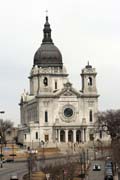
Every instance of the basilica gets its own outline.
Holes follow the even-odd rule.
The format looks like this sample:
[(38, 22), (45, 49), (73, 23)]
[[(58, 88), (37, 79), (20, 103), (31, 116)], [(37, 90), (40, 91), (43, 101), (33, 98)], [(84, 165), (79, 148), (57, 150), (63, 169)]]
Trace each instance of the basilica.
[(51, 30), (48, 18), (48, 16), (46, 16), (43, 32), (43, 39), (41, 45), (35, 53), (33, 61), (33, 65), (29, 76), (30, 88), (30, 92), (24, 92), (21, 96), (20, 104), (21, 120), (21, 125), (19, 129), (19, 135), (20, 140), (24, 145), (28, 146), (35, 147), (39, 146), (41, 142), (46, 143), (50, 146), (54, 145), (57, 141), (58, 144), (71, 142), (75, 143), (88, 142), (91, 138), (93, 134), (94, 127), (94, 123), (96, 120), (96, 114), (98, 110), (98, 98), (99, 96), (97, 92), (96, 81), (96, 70), (88, 63), (81, 71), (81, 76), (82, 86), (80, 90), (75, 89), (72, 84), (69, 80), (68, 74), (66, 68), (63, 63), (62, 55), (60, 51), (54, 44), (51, 34)]

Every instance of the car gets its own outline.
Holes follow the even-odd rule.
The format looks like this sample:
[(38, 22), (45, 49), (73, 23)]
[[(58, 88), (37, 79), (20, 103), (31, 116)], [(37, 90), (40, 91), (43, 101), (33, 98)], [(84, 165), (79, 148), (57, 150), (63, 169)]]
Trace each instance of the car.
[(10, 159), (6, 159), (6, 162), (14, 162), (14, 159), (8, 158)]
[(111, 175), (106, 175), (104, 179), (105, 180), (113, 180), (113, 176)]
[(111, 162), (106, 162), (105, 167), (105, 171), (112, 171), (113, 173), (113, 163)]
[(113, 167), (113, 162), (111, 161), (107, 161), (105, 164), (105, 166), (112, 167)]
[(101, 166), (97, 164), (96, 163), (93, 167), (93, 171), (100, 171), (101, 170)]
[(8, 162), (6, 160), (2, 160), (2, 162), (0, 159), (0, 164)]
[(112, 169), (107, 169), (106, 172), (106, 174), (111, 175), (113, 175)]
[(12, 175), (10, 176), (10, 180), (19, 180), (17, 174)]

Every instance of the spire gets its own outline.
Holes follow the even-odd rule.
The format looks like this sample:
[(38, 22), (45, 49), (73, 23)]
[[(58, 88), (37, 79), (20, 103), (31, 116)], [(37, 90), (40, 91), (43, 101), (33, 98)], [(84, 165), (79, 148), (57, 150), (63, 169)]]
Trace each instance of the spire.
[(53, 42), (51, 38), (51, 30), (50, 25), (48, 21), (48, 17), (46, 14), (46, 21), (44, 25), (43, 34), (44, 37), (43, 38), (42, 43), (52, 43), (53, 45)]
[(87, 69), (88, 67), (88, 69), (93, 67), (89, 64), (89, 60), (88, 63), (86, 66)]

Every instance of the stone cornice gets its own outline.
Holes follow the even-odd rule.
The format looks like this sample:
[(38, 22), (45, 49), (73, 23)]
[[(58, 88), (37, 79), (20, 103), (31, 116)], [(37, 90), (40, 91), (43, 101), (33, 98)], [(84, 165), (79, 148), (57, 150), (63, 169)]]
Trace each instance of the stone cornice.
[(34, 78), (33, 77), (46, 76), (51, 76), (60, 77), (58, 76), (62, 77), (66, 77), (70, 74), (66, 74), (58, 73), (60, 74), (48, 73), (43, 73), (39, 74), (35, 74), (31, 76), (27, 77), (30, 79)]
[(97, 98), (101, 95), (98, 94), (81, 94), (81, 98)]

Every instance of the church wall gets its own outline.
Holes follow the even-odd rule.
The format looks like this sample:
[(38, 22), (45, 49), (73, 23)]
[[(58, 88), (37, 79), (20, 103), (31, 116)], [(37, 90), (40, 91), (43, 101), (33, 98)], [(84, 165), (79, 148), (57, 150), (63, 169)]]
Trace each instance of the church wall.
[[(23, 136), (27, 139), (24, 139), (25, 143), (29, 143), (31, 147), (36, 143), (40, 143), (40, 141), (46, 141), (53, 142), (58, 141), (58, 143), (63, 142), (69, 143), (69, 141), (74, 143), (79, 142), (85, 142), (89, 140), (89, 136), (90, 128), (92, 129), (95, 121), (95, 115), (98, 109), (98, 96), (96, 86), (96, 70), (88, 63), (82, 71), (81, 75), (82, 79), (82, 90), (80, 91), (74, 89), (69, 81), (68, 76), (66, 69), (63, 65), (61, 52), (59, 50), (54, 44), (51, 37), (51, 32), (50, 25), (48, 22), (48, 17), (46, 17), (46, 21), (43, 32), (44, 36), (41, 45), (36, 52), (34, 58), (33, 66), (30, 73), (30, 94), (24, 92), (21, 99), (21, 122), (23, 126), (26, 124), (26, 127), (23, 127)], [(36, 133), (38, 133), (38, 137), (36, 139)], [(30, 133), (28, 130), (30, 127)]]
[[(59, 101), (59, 107), (58, 111), (59, 109), (59, 114), (60, 124), (63, 125), (67, 126), (72, 125), (76, 125), (80, 124), (79, 113), (79, 106), (78, 108), (79, 101), (76, 96), (74, 97), (75, 96), (69, 97), (71, 96), (66, 97), (64, 96), (60, 98)], [(74, 113), (73, 117), (69, 120), (66, 119), (64, 115), (64, 109), (70, 106), (71, 106), (72, 110), (73, 108)]]
[(34, 95), (37, 94), (38, 88), (38, 78), (39, 77), (35, 76), (31, 78), (30, 81), (30, 94)]

